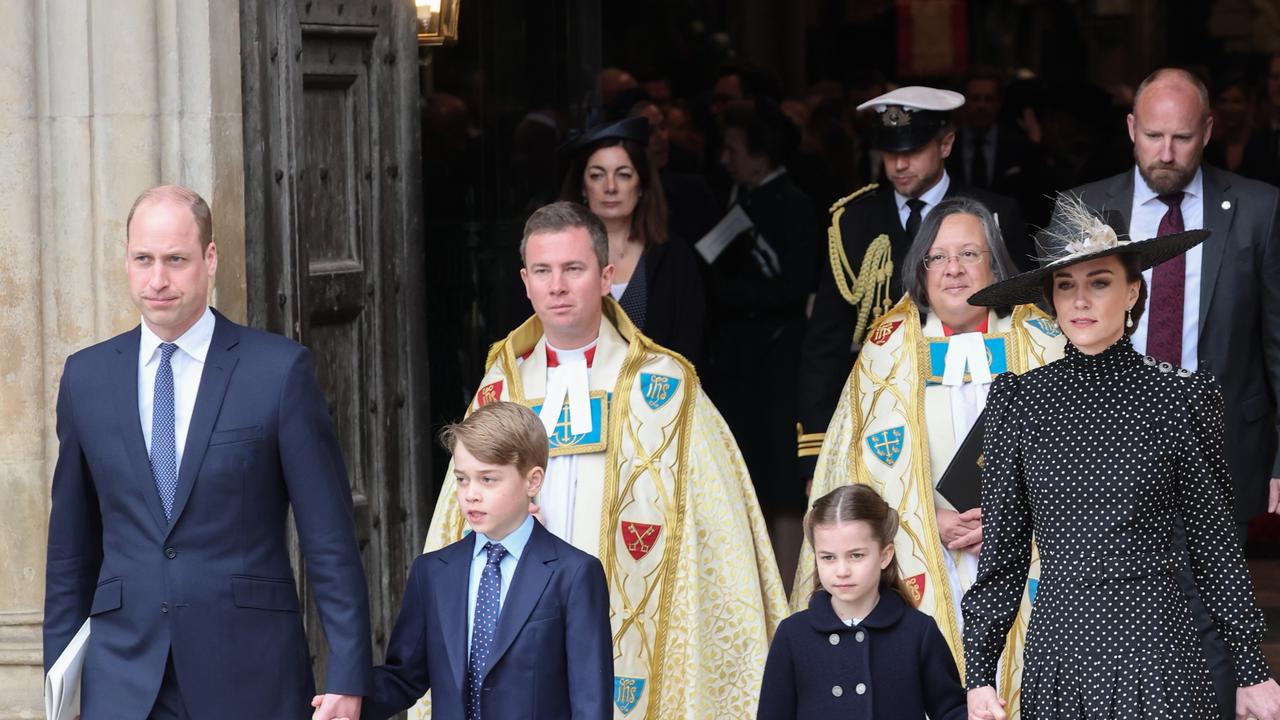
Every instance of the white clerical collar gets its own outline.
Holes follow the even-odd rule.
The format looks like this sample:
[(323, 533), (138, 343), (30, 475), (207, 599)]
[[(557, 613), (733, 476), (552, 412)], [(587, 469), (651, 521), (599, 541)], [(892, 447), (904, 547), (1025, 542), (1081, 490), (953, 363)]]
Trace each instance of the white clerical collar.
[(574, 349), (555, 348), (548, 342), (546, 346), (548, 358), (554, 357), (557, 363), (554, 367), (548, 362), (546, 395), (539, 416), (549, 437), (555, 434), (563, 409), (567, 406), (570, 430), (575, 436), (593, 432), (594, 426), (590, 405), (590, 391), (588, 354), (594, 355), (597, 339), (587, 345)]
[(942, 384), (946, 386), (959, 386), (964, 384), (964, 377), (967, 369), (972, 382), (986, 384), (993, 382), (983, 332), (967, 332), (950, 335), (945, 356)]

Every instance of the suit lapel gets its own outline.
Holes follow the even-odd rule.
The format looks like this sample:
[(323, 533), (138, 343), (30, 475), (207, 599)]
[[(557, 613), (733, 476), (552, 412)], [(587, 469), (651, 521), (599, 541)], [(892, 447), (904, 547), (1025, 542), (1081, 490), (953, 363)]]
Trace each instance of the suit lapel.
[(115, 346), (116, 366), (110, 370), (116, 395), (116, 406), (120, 408), (125, 421), (118, 426), (122, 444), (132, 470), (131, 474), (142, 487), (140, 489), (146, 505), (156, 522), (159, 529), (163, 532), (167, 525), (146, 447), (139, 412), (139, 376), (140, 326), (121, 337)]
[(238, 329), (233, 323), (215, 312), (215, 329), (205, 361), (184, 448), (172, 516), (172, 521), (169, 526), (170, 533), (177, 523), (191, 495), (216, 420), (221, 409), (230, 377), (238, 360), (238, 355), (233, 351), (239, 340)]
[(1123, 221), (1123, 228), (1115, 228), (1119, 234), (1127, 235), (1131, 224), (1131, 218), (1136, 167), (1126, 172), (1121, 174), (1108, 191), (1108, 196), (1101, 210), (1105, 213), (1113, 213)]
[(462, 540), (442, 550), (436, 557), (444, 565), (439, 582), (433, 582), (432, 586), (440, 616), (439, 621), (456, 687), (463, 691), (465, 672), (468, 661), (467, 634), (467, 602), (469, 594), (470, 570), (473, 558), (474, 535), (468, 534)]
[(535, 520), (532, 533), (526, 546), (525, 555), (518, 564), (501, 611), (487, 665), (491, 670), (508, 649), (538, 603), (552, 575), (552, 565), (558, 557), (551, 539), (550, 533)]
[(1211, 235), (1202, 245), (1199, 311), (1199, 331), (1203, 335), (1208, 310), (1211, 302), (1227, 244), (1234, 211), (1237, 206), (1236, 198), (1230, 189), (1229, 178), (1223, 177), (1213, 167), (1203, 166), (1203, 227), (1211, 231)]

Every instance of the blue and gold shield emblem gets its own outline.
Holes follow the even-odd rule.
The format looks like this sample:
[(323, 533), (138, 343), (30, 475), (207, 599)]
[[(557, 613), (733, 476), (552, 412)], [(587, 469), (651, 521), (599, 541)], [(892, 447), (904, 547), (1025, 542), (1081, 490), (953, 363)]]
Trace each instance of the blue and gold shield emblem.
[(647, 405), (653, 410), (657, 410), (663, 407), (673, 398), (680, 383), (679, 379), (659, 374), (649, 373), (640, 373), (640, 389)]
[(891, 467), (896, 463), (902, 451), (905, 427), (899, 426), (866, 436), (866, 441), (871, 452), (882, 462)]
[[(609, 396), (603, 391), (593, 391), (590, 395), (590, 408), (592, 419), (592, 432), (575, 435), (572, 431), (569, 415), (569, 407), (567, 402), (562, 408), (553, 433), (548, 436), (551, 457), (602, 451), (606, 446)], [(534, 414), (539, 414), (543, 406), (540, 399), (530, 406)]]
[(623, 715), (629, 714), (639, 702), (645, 686), (645, 679), (632, 677), (614, 676), (614, 702)]
[(1061, 331), (1053, 321), (1042, 318), (1032, 318), (1025, 321), (1027, 325), (1038, 330), (1042, 333), (1049, 337), (1057, 337), (1061, 335)]

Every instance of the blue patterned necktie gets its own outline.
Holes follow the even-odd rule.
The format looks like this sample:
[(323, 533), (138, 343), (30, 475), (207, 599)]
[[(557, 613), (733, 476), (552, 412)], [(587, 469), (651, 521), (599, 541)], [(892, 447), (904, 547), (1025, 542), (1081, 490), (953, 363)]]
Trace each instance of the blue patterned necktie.
[(178, 467), (176, 447), (176, 434), (174, 380), (171, 359), (178, 346), (172, 343), (162, 343), (160, 363), (155, 376), (152, 412), (151, 452), (150, 459), (157, 490), (162, 503), (166, 519), (171, 519), (178, 478)]
[(466, 720), (480, 720), (483, 679), (488, 669), (488, 661), (500, 612), (501, 569), (499, 563), (508, 552), (502, 545), (489, 542), (483, 547), (487, 555), (486, 564), (482, 573), (478, 589), (472, 627), (471, 651), (466, 674), (467, 695)]

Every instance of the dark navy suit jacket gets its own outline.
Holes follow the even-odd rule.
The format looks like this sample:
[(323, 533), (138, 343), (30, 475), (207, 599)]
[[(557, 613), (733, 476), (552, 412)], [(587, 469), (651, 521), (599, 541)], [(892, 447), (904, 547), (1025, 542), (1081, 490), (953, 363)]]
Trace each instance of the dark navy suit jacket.
[(43, 662), (47, 671), (87, 616), (93, 616), (82, 681), (82, 709), (85, 718), (147, 718), (171, 655), (183, 699), (192, 718), (309, 718), (314, 685), (286, 538), (288, 509), (292, 506), (310, 581), (330, 651), (325, 691), (361, 695), (368, 690), (371, 659), (367, 590), (355, 537), (348, 477), (307, 349), (283, 337), (239, 326), (217, 314), (185, 446), (171, 521), (166, 521), (151, 470), (138, 413), (139, 328), (74, 354), (65, 363), (57, 405), (59, 456), (53, 478), (46, 579)]
[[(613, 671), (608, 586), (599, 560), (563, 541), (535, 522), (524, 553), (519, 561), (500, 612), (487, 672), (483, 678), (482, 717), (505, 720), (606, 720), (613, 717), (611, 705)], [(468, 657), (467, 630), (467, 599), (475, 539), (470, 535), (438, 551), (419, 556), (412, 566), (402, 608), (388, 646), (385, 664), (374, 669), (374, 690), (363, 704), (363, 720), (382, 720), (413, 705), (429, 688), (432, 693), (432, 711), (434, 720), (462, 720), (464, 716), (464, 680)]]

